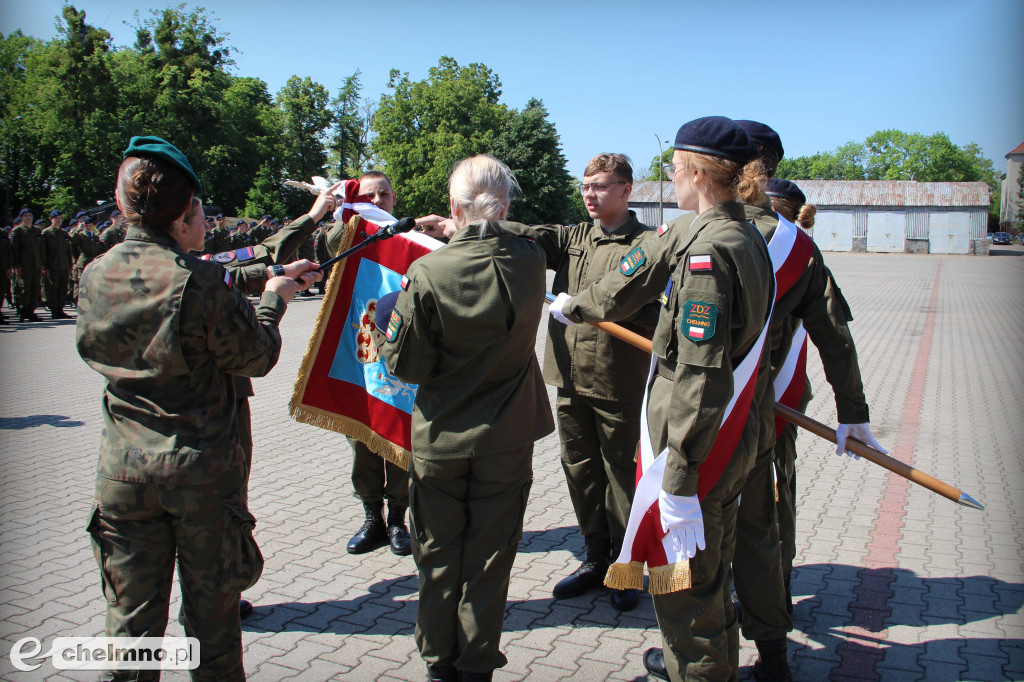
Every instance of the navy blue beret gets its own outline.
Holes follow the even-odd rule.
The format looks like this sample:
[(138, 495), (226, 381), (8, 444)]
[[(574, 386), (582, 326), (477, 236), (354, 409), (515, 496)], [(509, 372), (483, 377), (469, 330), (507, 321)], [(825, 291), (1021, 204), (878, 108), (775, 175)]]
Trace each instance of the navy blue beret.
[(111, 218), (114, 218), (122, 215), (121, 211), (117, 209), (115, 209), (111, 214)]
[(95, 221), (94, 220), (92, 216), (86, 216), (82, 217), (79, 222), (82, 224), (91, 224)]
[(50, 212), (49, 217), (52, 219), (59, 216), (62, 216), (62, 212), (59, 210), (55, 209)]
[(20, 219), (23, 215), (28, 214), (32, 214), (32, 211), (28, 208), (22, 208), (19, 212), (16, 217), (16, 219)]
[(728, 159), (744, 164), (758, 157), (759, 153), (747, 133), (735, 122), (727, 117), (717, 116), (710, 116), (693, 120), (680, 127), (675, 138), (674, 148)]
[(775, 178), (769, 180), (766, 192), (767, 195), (781, 198), (793, 201), (801, 205), (806, 204), (806, 198), (804, 194), (796, 184), (788, 180)]
[(202, 185), (188, 160), (181, 151), (161, 138), (153, 136), (136, 136), (131, 138), (128, 148), (123, 152), (123, 158), (138, 156), (153, 156), (169, 163), (183, 171), (193, 181), (197, 193), (202, 193)]
[(378, 330), (382, 332), (386, 332), (392, 312), (396, 304), (401, 290), (382, 295), (377, 303), (374, 322)]
[(271, 216), (269, 215), (265, 215), (260, 219), (265, 221), (271, 219)]
[(777, 156), (780, 160), (784, 157), (784, 150), (778, 133), (770, 127), (762, 123), (748, 120), (737, 120), (736, 123), (742, 127), (756, 144), (774, 151)]

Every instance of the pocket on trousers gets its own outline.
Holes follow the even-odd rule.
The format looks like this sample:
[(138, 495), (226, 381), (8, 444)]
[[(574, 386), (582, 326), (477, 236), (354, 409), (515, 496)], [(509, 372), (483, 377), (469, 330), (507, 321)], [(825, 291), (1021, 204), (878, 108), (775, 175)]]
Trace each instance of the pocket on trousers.
[(223, 590), (241, 592), (251, 588), (258, 580), (262, 573), (264, 562), (263, 556), (252, 534), (256, 521), (254, 517), (243, 504), (225, 504), (225, 529), (221, 586)]
[(87, 530), (91, 536), (94, 555), (101, 572), (103, 594), (109, 603), (117, 603), (117, 596), (114, 582), (111, 578), (111, 564), (109, 543), (103, 541), (99, 508), (97, 505), (92, 512)]

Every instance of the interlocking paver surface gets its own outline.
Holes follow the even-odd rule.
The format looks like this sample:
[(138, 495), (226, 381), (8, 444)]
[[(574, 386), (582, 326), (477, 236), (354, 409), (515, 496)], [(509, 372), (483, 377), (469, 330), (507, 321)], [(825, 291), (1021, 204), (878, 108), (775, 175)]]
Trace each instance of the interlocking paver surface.
[[(835, 457), (828, 444), (806, 433), (798, 439), (798, 558), (793, 580), (795, 607), (790, 659), (796, 680), (1024, 680), (1024, 509), (1020, 492), (1024, 486), (1024, 252), (1012, 246), (985, 257), (849, 254), (825, 254), (857, 318), (853, 323), (875, 434), (894, 456), (964, 490), (986, 505), (985, 512), (961, 507), (866, 462)], [(256, 380), (252, 403), (255, 450), (249, 496), (267, 566), (260, 582), (245, 595), (256, 604), (256, 614), (243, 624), (246, 669), (252, 680), (420, 680), (425, 675), (412, 638), (417, 603), (414, 561), (382, 551), (358, 557), (346, 554), (344, 545), (362, 522), (361, 504), (352, 495), (350, 453), (344, 437), (290, 420), (286, 407), (319, 299), (295, 299), (283, 321), (284, 352), (271, 376)], [(47, 662), (31, 674), (15, 671), (8, 654), (22, 637), (92, 636), (103, 634), (104, 602), (85, 527), (90, 509), (101, 424), (101, 379), (77, 357), (73, 322), (0, 326), (0, 679), (94, 680), (95, 673), (57, 671)], [(583, 551), (559, 461), (557, 434), (536, 443), (535, 478), (519, 554), (513, 569), (503, 643), (510, 665), (496, 673), (496, 680), (645, 679), (640, 655), (661, 640), (648, 595), (634, 613), (618, 614), (603, 593), (557, 603), (550, 595), (555, 582), (575, 568)], [(807, 414), (834, 426), (835, 405), (814, 351), (808, 366), (816, 392)], [(742, 640), (740, 679), (747, 679), (757, 650)], [(181, 598), (175, 587), (168, 635), (184, 634), (174, 619)], [(163, 679), (186, 680), (184, 673), (170, 672)], [(543, 355), (543, 325), (536, 348)]]

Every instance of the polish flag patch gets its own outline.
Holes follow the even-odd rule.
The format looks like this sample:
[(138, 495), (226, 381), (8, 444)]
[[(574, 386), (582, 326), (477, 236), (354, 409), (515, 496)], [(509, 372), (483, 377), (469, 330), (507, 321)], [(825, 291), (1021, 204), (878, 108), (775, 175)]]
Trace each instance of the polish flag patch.
[(410, 281), (408, 277), (409, 276), (403, 275), (400, 284), (402, 291), (407, 290)]
[(690, 326), (688, 336), (694, 339), (704, 339), (704, 328), (694, 326)]
[(230, 289), (233, 285), (233, 279), (229, 271), (225, 270), (223, 280), (225, 285)]
[(708, 271), (712, 269), (712, 263), (710, 254), (705, 255), (693, 255), (689, 256), (689, 271)]
[(663, 223), (659, 228), (658, 226), (657, 232), (659, 236), (663, 235), (668, 229), (668, 228), (667, 224)]

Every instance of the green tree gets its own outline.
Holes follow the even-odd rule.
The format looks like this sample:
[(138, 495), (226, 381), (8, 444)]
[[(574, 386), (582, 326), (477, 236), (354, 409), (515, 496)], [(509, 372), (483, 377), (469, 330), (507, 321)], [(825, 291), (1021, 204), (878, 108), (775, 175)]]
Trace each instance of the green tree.
[(247, 200), (247, 192), (253, 185), (262, 169), (269, 168), (280, 152), (281, 113), (275, 106), (265, 83), (258, 78), (233, 78), (220, 104), (220, 126), (222, 134), (216, 145), (208, 151), (207, 157), (217, 170), (217, 196), (224, 211), (229, 214), (240, 212)]
[(508, 108), (498, 102), (501, 94), (499, 78), (486, 65), (474, 63), (462, 68), (451, 57), (441, 57), (437, 66), (431, 68), (425, 80), (413, 82), (407, 74), (392, 69), (388, 85), (392, 92), (382, 96), (379, 107), (373, 117), (372, 129), (376, 134), (372, 149), (382, 162), (399, 196), (400, 212), (407, 215), (447, 214), (447, 179), (454, 164), (465, 157), (489, 151), (509, 116)]
[(670, 181), (671, 179), (666, 176), (662, 167), (666, 164), (672, 163), (674, 148), (665, 149), (660, 155), (654, 155), (642, 180), (647, 181)]
[[(281, 157), (284, 179), (307, 181), (313, 176), (323, 176), (327, 174), (327, 155), (325, 141), (327, 132), (331, 125), (333, 116), (328, 106), (330, 98), (326, 88), (308, 77), (302, 78), (292, 75), (278, 94), (277, 101), (282, 116), (283, 128)], [(288, 211), (292, 213), (304, 211), (308, 206), (308, 198), (297, 192), (291, 192), (284, 197)]]
[(575, 191), (575, 181), (565, 168), (566, 163), (555, 127), (548, 119), (548, 112), (540, 100), (530, 99), (522, 111), (510, 113), (488, 152), (506, 163), (515, 174), (521, 189), (521, 196), (512, 202), (509, 213), (509, 219), (531, 224), (542, 223), (568, 223), (573, 217), (571, 197)]
[(1018, 173), (1017, 182), (1018, 185), (1016, 203), (1017, 209), (1012, 221), (1012, 228), (1019, 234), (1024, 233), (1024, 166), (1022, 166)]
[(247, 193), (244, 207), (242, 214), (251, 218), (258, 218), (264, 215), (282, 217), (286, 210), (281, 177), (276, 175), (270, 164), (266, 163), (259, 170), (252, 186)]
[(851, 141), (839, 147), (834, 152), (822, 152), (809, 156), (782, 159), (775, 176), (785, 179), (848, 180), (862, 180), (866, 178), (866, 172), (864, 166), (865, 150), (864, 145)]
[(368, 131), (367, 121), (361, 116), (362, 108), (360, 70), (345, 78), (338, 95), (332, 103), (334, 130), (330, 144), (330, 164), (336, 178), (355, 178), (365, 169), (369, 154)]

